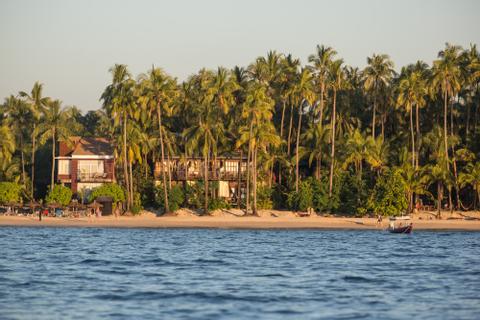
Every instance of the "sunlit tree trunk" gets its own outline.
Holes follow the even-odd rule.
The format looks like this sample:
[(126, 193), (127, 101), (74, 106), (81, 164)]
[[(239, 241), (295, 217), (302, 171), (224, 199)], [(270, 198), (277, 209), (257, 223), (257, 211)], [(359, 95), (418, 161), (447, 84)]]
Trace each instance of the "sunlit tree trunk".
[(331, 143), (332, 141), (331, 148), (331, 164), (330, 168), (329, 187), (329, 197), (333, 196), (332, 195), (333, 183), (333, 178), (335, 162), (335, 135), (336, 127), (335, 129), (336, 123), (336, 98), (337, 92), (335, 88), (334, 90), (333, 101), (332, 122), (332, 136)]
[(52, 162), (51, 179), (51, 183), (50, 190), (53, 191), (54, 183), (55, 162), (55, 155), (56, 151), (55, 140), (56, 131), (55, 127), (52, 127)]
[(35, 160), (36, 140), (36, 125), (34, 122), (33, 126), (32, 137), (32, 152), (31, 159), (32, 157), (31, 174), (31, 196), (32, 200), (34, 200), (34, 196), (35, 170)]
[(290, 119), (289, 130), (287, 142), (287, 153), (289, 157), (290, 155), (290, 148), (291, 142), (290, 144), (292, 131), (293, 125), (293, 103), (291, 106), (290, 115)]
[(300, 137), (302, 122), (302, 117), (303, 111), (302, 113), (303, 99), (299, 107), (299, 119), (297, 132), (296, 143), (296, 155), (295, 153), (296, 161), (296, 185), (295, 183), (296, 192), (298, 192), (299, 188), (299, 149)]
[(249, 204), (250, 198), (250, 171), (251, 161), (250, 163), (251, 155), (251, 148), (252, 148), (251, 144), (251, 140), (253, 129), (253, 118), (250, 123), (249, 136), (248, 141), (247, 164), (247, 169), (246, 190), (246, 214), (247, 216), (249, 212), (250, 202)]
[(161, 109), (160, 105), (160, 101), (158, 101), (157, 104), (157, 112), (159, 131), (160, 140), (161, 152), (161, 167), (163, 184), (164, 194), (165, 209), (165, 213), (169, 213), (170, 212), (167, 185), (165, 167), (165, 161), (164, 142), (163, 138), (162, 121)]
[(253, 152), (253, 158), (254, 156), (253, 163), (253, 173), (254, 171), (253, 178), (253, 215), (258, 216), (257, 207), (257, 154), (258, 146), (256, 142), (255, 145)]
[(127, 153), (127, 119), (126, 112), (124, 112), (123, 121), (123, 161), (124, 175), (125, 185), (127, 193), (127, 211), (129, 211), (131, 206), (131, 202), (130, 201), (131, 198), (130, 193), (131, 195), (129, 180), (128, 168)]

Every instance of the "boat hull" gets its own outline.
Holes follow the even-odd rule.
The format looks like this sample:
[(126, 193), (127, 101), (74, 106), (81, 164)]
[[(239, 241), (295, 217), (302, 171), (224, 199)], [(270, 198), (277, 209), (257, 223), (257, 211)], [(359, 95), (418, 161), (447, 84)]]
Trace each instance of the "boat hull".
[(394, 229), (390, 228), (387, 230), (391, 233), (401, 233), (408, 234), (412, 232), (413, 226), (411, 225), (409, 225), (407, 226), (395, 228)]

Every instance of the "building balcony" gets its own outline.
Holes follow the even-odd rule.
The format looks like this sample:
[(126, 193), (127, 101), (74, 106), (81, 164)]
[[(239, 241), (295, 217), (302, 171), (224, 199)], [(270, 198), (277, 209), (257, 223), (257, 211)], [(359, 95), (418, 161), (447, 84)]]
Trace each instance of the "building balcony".
[[(204, 171), (191, 171), (187, 172), (184, 170), (171, 170), (172, 180), (177, 181), (185, 181), (204, 180)], [(212, 181), (238, 181), (239, 177), (238, 171), (214, 171), (210, 170), (208, 173), (208, 179)], [(162, 171), (156, 169), (154, 173), (157, 180), (162, 178)], [(242, 171), (240, 175), (240, 180), (246, 180), (246, 171)], [(165, 172), (167, 176), (168, 178), (168, 172)]]

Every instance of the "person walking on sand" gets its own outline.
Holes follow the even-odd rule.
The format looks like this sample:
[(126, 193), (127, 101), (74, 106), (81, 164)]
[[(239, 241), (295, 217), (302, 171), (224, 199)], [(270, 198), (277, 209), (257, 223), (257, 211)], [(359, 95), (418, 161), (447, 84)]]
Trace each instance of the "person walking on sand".
[(382, 226), (382, 222), (383, 218), (381, 214), (379, 214), (377, 218), (377, 225), (381, 226), (380, 227)]

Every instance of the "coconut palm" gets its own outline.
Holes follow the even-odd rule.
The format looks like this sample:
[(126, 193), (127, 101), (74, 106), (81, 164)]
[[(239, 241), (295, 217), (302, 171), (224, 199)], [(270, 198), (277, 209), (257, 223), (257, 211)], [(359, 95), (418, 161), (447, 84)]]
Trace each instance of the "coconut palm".
[(337, 53), (333, 48), (322, 45), (317, 45), (315, 54), (310, 55), (308, 58), (309, 63), (311, 63), (311, 69), (314, 74), (315, 79), (319, 86), (320, 91), (319, 104), (319, 115), (318, 120), (321, 124), (323, 120), (324, 102), (327, 78), (329, 72), (330, 66), (332, 62), (334, 57)]
[[(477, 199), (480, 204), (480, 162), (476, 162), (471, 162), (465, 167), (463, 172), (460, 173), (459, 178), (460, 187), (465, 187), (471, 185), (476, 194)], [(474, 204), (476, 203), (474, 200)], [(475, 200), (475, 194), (474, 197)]]
[(25, 164), (25, 130), (29, 128), (32, 120), (30, 109), (29, 105), (24, 101), (15, 97), (11, 95), (5, 99), (5, 103), (4, 105), (6, 109), (8, 124), (14, 133), (18, 142), (18, 147), (20, 151), (21, 159), (21, 178), (24, 189), (26, 190), (27, 186), (26, 185), (27, 181), (26, 177)]
[(370, 92), (373, 98), (373, 105), (372, 128), (372, 137), (375, 138), (376, 114), (377, 109), (379, 100), (381, 93), (390, 83), (394, 75), (394, 71), (393, 69), (394, 65), (389, 56), (385, 54), (373, 54), (372, 57), (368, 57), (367, 60), (368, 66), (363, 70), (364, 80), (364, 87), (367, 92)]
[(343, 59), (339, 59), (331, 63), (329, 70), (329, 86), (333, 92), (333, 101), (331, 123), (331, 159), (329, 181), (329, 196), (331, 197), (332, 193), (333, 183), (333, 176), (335, 164), (335, 147), (336, 125), (336, 113), (337, 93), (344, 88), (345, 84), (345, 74), (343, 68)]
[(23, 91), (19, 93), (20, 96), (26, 98), (26, 100), (30, 106), (30, 110), (32, 117), (31, 121), (33, 126), (31, 136), (32, 143), (31, 158), (31, 184), (30, 195), (33, 200), (34, 198), (35, 169), (36, 139), (39, 133), (37, 128), (38, 126), (44, 110), (50, 98), (46, 97), (43, 97), (43, 83), (35, 82), (34, 86), (29, 94)]
[(432, 74), (431, 89), (433, 93), (440, 91), (442, 92), (444, 103), (444, 130), (443, 134), (445, 158), (444, 164), (447, 166), (447, 170), (449, 170), (448, 137), (448, 127), (447, 123), (448, 115), (448, 104), (450, 99), (460, 90), (461, 84), (461, 72), (459, 62), (460, 52), (461, 48), (458, 46), (453, 46), (447, 43), (445, 50), (440, 51), (438, 55), (440, 59), (433, 62), (433, 69)]
[(16, 144), (15, 143), (15, 138), (9, 126), (3, 124), (0, 128), (0, 135), (3, 139), (0, 139), (0, 166), (2, 170), (5, 170), (11, 161), (12, 160), (12, 156), (15, 151)]
[[(157, 116), (161, 156), (161, 166), (165, 204), (165, 211), (166, 213), (170, 212), (168, 200), (168, 188), (166, 176), (166, 171), (164, 167), (165, 161), (164, 131), (163, 114), (171, 115), (173, 111), (174, 102), (179, 93), (176, 84), (176, 80), (167, 75), (164, 71), (158, 68), (152, 68), (149, 74), (145, 77), (146, 81), (144, 96), (146, 99), (143, 104), (149, 114), (153, 113)], [(170, 165), (168, 162), (167, 166), (169, 169)]]
[(116, 64), (108, 70), (112, 75), (112, 83), (106, 87), (100, 99), (103, 100), (103, 107), (106, 111), (107, 115), (114, 119), (114, 127), (121, 125), (121, 128), (123, 139), (121, 144), (122, 148), (123, 170), (125, 187), (127, 192), (127, 210), (129, 210), (133, 201), (133, 196), (129, 181), (127, 150), (127, 126), (129, 118), (135, 103), (135, 98), (133, 92), (135, 85), (135, 81), (132, 80), (126, 65), (120, 64)]
[(349, 135), (346, 141), (344, 151), (345, 149), (346, 157), (343, 162), (343, 170), (347, 169), (349, 165), (353, 163), (356, 174), (361, 177), (363, 168), (363, 162), (368, 156), (368, 144), (367, 140), (358, 128), (357, 128)]
[(60, 100), (50, 100), (47, 104), (42, 122), (39, 126), (40, 138), (40, 143), (43, 144), (49, 139), (51, 139), (52, 145), (52, 157), (51, 180), (50, 190), (53, 190), (54, 184), (56, 145), (57, 141), (65, 141), (68, 145), (72, 126), (70, 110), (62, 108)]

